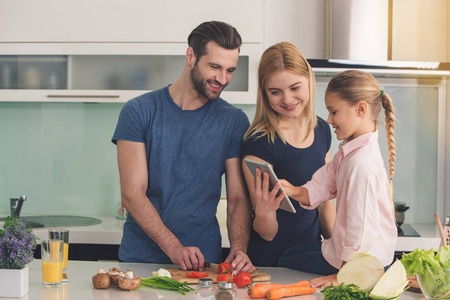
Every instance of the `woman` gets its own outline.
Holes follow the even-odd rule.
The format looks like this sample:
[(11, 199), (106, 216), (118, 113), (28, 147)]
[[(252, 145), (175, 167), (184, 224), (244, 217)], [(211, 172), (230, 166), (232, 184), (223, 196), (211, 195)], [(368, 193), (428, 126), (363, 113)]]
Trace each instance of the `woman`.
[[(258, 93), (255, 118), (244, 137), (243, 157), (269, 163), (273, 168), (278, 178), (282, 178), (296, 185), (302, 185), (311, 179), (313, 173), (328, 161), (331, 142), (330, 128), (324, 120), (316, 116), (314, 106), (315, 78), (310, 65), (296, 46), (287, 42), (282, 42), (267, 49), (262, 55), (258, 71)], [(247, 253), (255, 266), (280, 266), (289, 267), (288, 257), (296, 252), (297, 247), (316, 242), (320, 250), (320, 238), (330, 238), (336, 214), (333, 199), (312, 210), (304, 210), (297, 201), (292, 201), (296, 210), (295, 214), (278, 209), (282, 196), (276, 197), (279, 185), (269, 192), (268, 180), (255, 180), (247, 166), (243, 163), (244, 173), (249, 190), (253, 207), (253, 225)], [(328, 274), (331, 270), (325, 270), (321, 273)]]

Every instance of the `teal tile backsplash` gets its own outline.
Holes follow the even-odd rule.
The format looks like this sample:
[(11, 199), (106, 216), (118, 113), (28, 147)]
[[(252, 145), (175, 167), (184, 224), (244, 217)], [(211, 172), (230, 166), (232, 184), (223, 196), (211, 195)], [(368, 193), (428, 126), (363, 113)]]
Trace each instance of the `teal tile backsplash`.
[[(123, 103), (106, 103), (90, 104), (84, 103), (0, 102), (0, 214), (9, 214), (9, 198), (24, 194), (28, 197), (22, 209), (22, 214), (67, 214), (93, 216), (115, 216), (120, 199), (119, 178), (115, 145), (110, 141)], [(412, 208), (407, 212), (405, 223), (434, 223), (433, 215), (436, 211), (438, 162), (438, 144), (445, 145), (445, 141), (439, 141), (439, 89), (435, 86), (420, 86), (388, 84), (382, 87), (393, 98), (397, 119), (395, 134), (397, 153), (394, 182), (394, 196), (397, 201), (404, 202)], [(316, 95), (316, 113), (326, 120), (328, 114), (323, 101), (326, 84), (318, 83)], [(379, 140), (383, 156), (387, 163), (387, 147), (384, 128), (384, 110), (380, 118), (380, 129)], [(255, 112), (255, 105), (236, 105), (246, 113), (251, 123)], [(332, 131), (331, 156), (337, 151), (339, 142)]]
[(24, 194), (28, 196), (21, 213), (101, 215), (113, 215), (120, 196), (115, 146), (110, 141), (122, 104), (47, 103), (4, 103), (0, 104), (0, 137), (2, 145), (0, 153), (0, 212), (9, 213), (9, 198)]
[[(50, 103), (0, 102), (0, 214), (9, 214), (9, 199), (24, 194), (28, 197), (22, 208), (22, 214), (63, 214), (109, 216), (115, 216), (120, 197), (120, 191), (116, 152), (116, 146), (110, 141), (123, 103), (100, 103), (96, 104), (74, 103)], [(249, 115), (249, 119), (253, 119), (254, 105), (239, 105)]]

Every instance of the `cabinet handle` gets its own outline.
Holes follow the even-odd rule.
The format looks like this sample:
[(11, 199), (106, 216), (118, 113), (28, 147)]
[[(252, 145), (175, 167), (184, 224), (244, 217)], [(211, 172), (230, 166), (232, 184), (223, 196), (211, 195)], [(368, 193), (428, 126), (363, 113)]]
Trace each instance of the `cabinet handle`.
[(47, 95), (47, 98), (118, 98), (121, 96), (117, 95), (57, 95), (51, 94), (53, 95)]

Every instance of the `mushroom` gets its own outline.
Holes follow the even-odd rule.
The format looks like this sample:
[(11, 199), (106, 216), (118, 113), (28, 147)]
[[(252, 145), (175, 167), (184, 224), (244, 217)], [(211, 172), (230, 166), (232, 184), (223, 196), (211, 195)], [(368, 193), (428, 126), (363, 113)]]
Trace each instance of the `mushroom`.
[(129, 270), (127, 270), (124, 277), (120, 279), (119, 278), (118, 284), (121, 289), (126, 290), (133, 290), (138, 288), (141, 284), (141, 278), (138, 276), (134, 276), (133, 272)]
[(110, 278), (111, 280), (111, 284), (115, 285), (116, 286), (118, 285), (118, 281), (125, 276), (124, 272), (120, 271), (120, 269), (116, 267), (112, 267), (114, 268), (110, 268), (107, 274)]
[(103, 268), (100, 268), (97, 272), (97, 274), (92, 277), (92, 282), (94, 287), (98, 289), (105, 289), (109, 287), (111, 282), (110, 278), (105, 272)]

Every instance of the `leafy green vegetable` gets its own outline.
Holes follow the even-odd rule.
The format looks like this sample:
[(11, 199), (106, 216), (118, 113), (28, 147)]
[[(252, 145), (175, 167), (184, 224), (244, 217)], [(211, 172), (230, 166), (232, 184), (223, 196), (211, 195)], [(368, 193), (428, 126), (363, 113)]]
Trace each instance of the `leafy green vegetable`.
[(421, 286), (425, 289), (424, 294), (426, 293), (433, 298), (443, 298), (442, 296), (450, 292), (450, 269), (436, 268), (432, 268), (426, 267), (425, 273), (419, 274), (417, 275)]
[(181, 283), (177, 281), (166, 276), (159, 276), (155, 277), (141, 278), (141, 287), (144, 286), (148, 286), (148, 287), (164, 289), (173, 290), (178, 292), (183, 295), (187, 294), (186, 293), (194, 290), (192, 287), (188, 286), (186, 282)]
[(418, 248), (413, 251), (407, 254), (403, 254), (401, 260), (402, 264), (404, 265), (408, 275), (412, 276), (415, 274), (420, 274), (425, 272), (425, 267), (441, 267), (439, 261), (435, 258), (435, 254), (433, 249), (427, 250), (429, 251), (423, 250), (419, 250)]
[(445, 246), (447, 247), (441, 247), (438, 251), (436, 255), (436, 260), (437, 258), (441, 265), (442, 266), (446, 268), (450, 268), (450, 246)]
[(369, 299), (369, 292), (360, 289), (354, 284), (350, 284), (346, 285), (342, 283), (337, 286), (332, 285), (324, 288), (321, 292), (325, 295), (324, 299), (327, 300), (364, 300)]
[(421, 287), (433, 298), (438, 298), (450, 292), (450, 271), (448, 270), (450, 267), (450, 246), (446, 246), (439, 249), (436, 256), (433, 249), (427, 251), (416, 249), (413, 252), (403, 255), (401, 260), (409, 276), (417, 274)]

